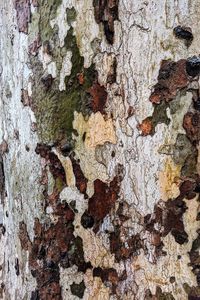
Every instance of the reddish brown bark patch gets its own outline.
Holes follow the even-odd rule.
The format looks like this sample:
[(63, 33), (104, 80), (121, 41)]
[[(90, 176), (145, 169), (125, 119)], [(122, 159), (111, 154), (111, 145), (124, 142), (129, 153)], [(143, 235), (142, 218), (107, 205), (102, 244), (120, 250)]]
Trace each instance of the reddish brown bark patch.
[(40, 46), (41, 46), (41, 40), (39, 34), (38, 37), (29, 45), (28, 50), (31, 55), (36, 56), (38, 54)]
[(164, 229), (159, 233), (160, 232), (156, 232), (162, 237), (164, 237), (170, 233), (174, 236), (176, 242), (180, 244), (182, 244), (188, 242), (188, 236), (186, 232), (185, 232), (183, 220), (183, 215), (187, 209), (185, 202), (178, 197), (177, 199), (173, 200), (169, 200), (160, 207), (156, 204), (154, 212), (152, 215), (148, 214), (144, 219), (145, 225), (146, 223), (145, 229), (151, 232), (155, 232), (154, 224), (160, 224), (160, 226)]
[(118, 20), (118, 7), (119, 1), (117, 0), (93, 0), (93, 4), (94, 8), (95, 19), (98, 24), (103, 23), (104, 31), (108, 43), (113, 44), (114, 40), (114, 21), (117, 20)]
[(87, 196), (86, 192), (88, 179), (86, 178), (85, 177), (77, 160), (75, 160), (73, 156), (70, 157), (72, 164), (73, 170), (76, 180), (76, 186), (80, 192), (81, 193), (85, 195), (86, 198)]
[(0, 145), (0, 154), (3, 155), (4, 155), (4, 154), (9, 152), (8, 143), (7, 144), (6, 139), (5, 141), (4, 139)]
[(80, 85), (83, 85), (85, 80), (84, 77), (84, 73), (78, 73), (77, 75), (78, 81)]
[(115, 256), (116, 261), (118, 262), (122, 260), (126, 260), (132, 256), (134, 256), (138, 255), (140, 249), (144, 247), (144, 246), (139, 234), (131, 236), (126, 242), (122, 242), (120, 236), (120, 226), (115, 226), (115, 231), (110, 233), (109, 237), (110, 243), (110, 250)]
[(64, 169), (60, 161), (56, 155), (51, 151), (51, 147), (49, 145), (41, 144), (37, 144), (37, 146), (35, 150), (37, 154), (38, 154), (43, 158), (45, 158), (51, 172), (54, 178), (55, 179), (60, 178), (65, 185), (66, 183), (66, 178)]
[(114, 294), (116, 293), (116, 289), (118, 284), (120, 280), (120, 276), (119, 278), (117, 271), (113, 268), (109, 268), (103, 269), (99, 267), (93, 269), (93, 276), (96, 277), (100, 277), (103, 283), (109, 284), (109, 287), (111, 284), (112, 293)]
[(97, 223), (104, 219), (105, 217), (110, 211), (113, 208), (118, 197), (118, 194), (120, 190), (119, 184), (119, 180), (116, 176), (110, 183), (111, 184), (107, 184), (98, 179), (94, 181), (94, 195), (89, 199), (88, 208), (88, 212), (94, 219), (96, 223)]
[(194, 180), (190, 180), (188, 179), (181, 183), (180, 188), (179, 186), (180, 192), (180, 196), (178, 197), (182, 199), (185, 198), (189, 200), (192, 199), (196, 196), (196, 192), (197, 184)]
[(175, 62), (167, 60), (162, 61), (158, 77), (158, 82), (154, 87), (154, 91), (151, 95), (149, 100), (153, 103), (158, 104), (162, 101), (164, 101), (168, 102), (172, 100), (176, 97), (178, 89), (179, 90), (187, 87), (188, 83), (188, 78), (186, 70), (186, 59), (182, 59), (177, 62)]
[(82, 238), (78, 237), (75, 237), (73, 233), (74, 231), (73, 223), (74, 219), (74, 213), (65, 202), (64, 204), (58, 204), (54, 211), (54, 216), (58, 218), (56, 223), (51, 223), (45, 222), (43, 225), (37, 218), (35, 221), (34, 231), (35, 235), (33, 242), (30, 243), (24, 222), (20, 224), (20, 238), (21, 244), (24, 250), (29, 250), (29, 263), (32, 275), (36, 278), (37, 284), (37, 290), (32, 293), (32, 299), (37, 296), (40, 300), (53, 299), (62, 299), (61, 294), (61, 288), (59, 283), (60, 277), (59, 264), (64, 268), (68, 268), (74, 265), (77, 265), (78, 271), (85, 272), (87, 268), (91, 268), (91, 264), (85, 262), (84, 258)]
[[(22, 248), (29, 251), (29, 264), (32, 275), (36, 278), (37, 284), (37, 291), (32, 292), (31, 299), (39, 299), (43, 300), (50, 299), (62, 299), (60, 283), (60, 270), (59, 265), (66, 269), (75, 265), (78, 267), (78, 271), (83, 272), (92, 267), (90, 263), (86, 263), (84, 259), (83, 246), (82, 240), (79, 236), (75, 237), (74, 234), (74, 228), (73, 224), (74, 218), (74, 211), (65, 203), (60, 203), (58, 197), (59, 193), (57, 193), (54, 186), (53, 196), (50, 196), (57, 199), (53, 203), (53, 211), (52, 215), (55, 219), (55, 223), (51, 223), (50, 219), (45, 219), (42, 224), (38, 219), (35, 219), (34, 230), (34, 238), (32, 244), (30, 241), (25, 223), (21, 221), (19, 228), (19, 236)], [(42, 156), (49, 159), (49, 146), (44, 145), (40, 147), (40, 152)]]
[(107, 93), (104, 87), (104, 86), (99, 85), (99, 83), (93, 83), (93, 84), (88, 90), (88, 91), (92, 98), (91, 103), (92, 111), (95, 112), (100, 111), (102, 113), (104, 112), (104, 108), (107, 100)]
[(22, 221), (21, 223), (20, 221), (19, 228), (19, 237), (22, 249), (27, 251), (28, 250), (30, 249), (31, 244), (27, 230), (27, 228), (26, 224)]
[(17, 22), (19, 30), (19, 32), (22, 32), (28, 34), (28, 24), (30, 21), (31, 16), (30, 5), (30, 0), (15, 0), (15, 7), (17, 15)]
[(184, 130), (185, 128), (186, 134), (187, 136), (192, 143), (198, 143), (200, 139), (200, 112), (196, 111), (197, 112), (189, 112), (184, 116), (183, 125)]
[[(176, 62), (168, 60), (162, 61), (161, 66), (159, 72), (157, 84), (154, 86), (154, 90), (150, 96), (149, 100), (153, 103), (154, 107), (154, 111), (152, 115), (143, 120), (138, 126), (144, 136), (145, 135), (154, 134), (154, 130), (155, 126), (159, 123), (165, 123), (168, 125), (170, 121), (167, 117), (166, 112), (167, 107), (169, 106), (168, 103), (176, 98), (178, 92), (189, 87), (189, 83), (193, 81), (193, 77), (199, 76), (200, 72), (200, 57), (193, 56), (187, 59), (188, 60), (182, 59)], [(199, 125), (198, 125), (200, 117), (198, 111), (200, 109), (198, 92), (196, 89), (192, 89), (193, 95), (194, 108), (198, 110), (195, 113), (190, 112), (185, 115), (184, 119), (183, 126), (186, 130), (187, 134), (191, 141), (198, 141), (200, 136), (199, 131)], [(153, 124), (151, 129), (151, 123)]]

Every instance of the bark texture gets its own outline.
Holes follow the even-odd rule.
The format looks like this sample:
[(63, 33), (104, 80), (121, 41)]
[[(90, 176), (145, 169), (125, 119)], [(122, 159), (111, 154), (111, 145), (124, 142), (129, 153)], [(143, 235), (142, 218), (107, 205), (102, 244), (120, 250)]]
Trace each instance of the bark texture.
[(1, 232), (0, 271), (1, 280), (0, 298), (8, 300), (85, 299), (134, 299), (138, 300), (161, 299), (200, 299), (200, 225), (199, 197), (200, 189), (199, 165), (200, 109), (199, 80), (200, 68), (199, 46), (200, 40), (200, 0), (179, 0), (147, 1), (133, 0), (9, 0), (0, 2), (0, 84), (1, 88), (0, 111), (0, 190), (1, 202), (0, 225)]

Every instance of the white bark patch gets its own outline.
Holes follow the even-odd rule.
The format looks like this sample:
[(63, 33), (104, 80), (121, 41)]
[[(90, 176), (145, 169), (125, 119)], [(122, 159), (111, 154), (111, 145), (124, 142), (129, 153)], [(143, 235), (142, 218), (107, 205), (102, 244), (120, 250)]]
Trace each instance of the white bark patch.
[(80, 193), (76, 187), (65, 187), (60, 194), (60, 199), (61, 201), (65, 201), (70, 205), (71, 202), (74, 201), (75, 201), (76, 205), (76, 209), (78, 210), (78, 213), (82, 215), (87, 208), (87, 202), (88, 201), (84, 200), (84, 196), (81, 194)]
[(73, 26), (75, 31), (75, 34), (77, 38), (77, 42), (80, 52), (81, 56), (85, 57), (84, 58), (84, 67), (87, 68), (91, 65), (92, 59), (94, 55), (94, 51), (92, 45), (92, 43), (95, 39), (100, 38), (99, 27), (100, 26), (96, 24), (94, 17), (94, 15), (93, 0), (81, 1), (76, 0), (74, 1), (77, 12), (77, 17), (76, 21)]
[[(32, 275), (28, 266), (28, 254), (22, 251), (18, 235), (19, 222), (23, 220), (27, 225), (28, 232), (31, 239), (34, 235), (33, 231), (34, 221), (35, 217), (40, 217), (42, 209), (42, 188), (39, 182), (41, 174), (40, 158), (35, 154), (35, 148), (38, 141), (37, 133), (31, 130), (31, 125), (34, 118), (30, 108), (22, 106), (21, 99), (21, 89), (27, 89), (28, 79), (32, 71), (28, 67), (28, 37), (24, 34), (19, 32), (15, 26), (16, 20), (16, 14), (12, 0), (0, 2), (0, 26), (1, 30), (0, 43), (1, 47), (0, 56), (0, 66), (2, 66), (2, 73), (0, 77), (1, 92), (0, 103), (0, 117), (1, 121), (0, 126), (0, 137), (7, 140), (9, 152), (3, 157), (7, 197), (4, 199), (3, 216), (3, 222), (6, 229), (4, 238), (0, 240), (1, 246), (1, 252), (4, 257), (3, 268), (3, 281), (5, 285), (5, 293), (2, 298), (11, 300), (29, 298), (32, 290), (36, 288), (36, 282)], [(17, 277), (15, 265), (17, 257), (19, 261), (19, 274)], [(25, 150), (27, 145), (30, 151)]]
[(62, 68), (60, 72), (60, 79), (59, 90), (61, 91), (66, 90), (65, 81), (65, 77), (70, 75), (71, 73), (72, 65), (71, 61), (72, 53), (71, 51), (67, 51), (67, 53), (63, 60), (62, 64)]
[(53, 29), (55, 25), (58, 25), (59, 30), (58, 33), (59, 38), (60, 42), (60, 47), (63, 47), (64, 45), (64, 40), (70, 27), (67, 21), (67, 19), (66, 8), (69, 7), (71, 8), (72, 6), (72, 2), (74, 1), (63, 0), (62, 4), (58, 7), (57, 11), (57, 15), (55, 19), (51, 20), (50, 23), (50, 24)]
[(99, 32), (99, 27), (96, 23), (94, 17), (94, 11), (93, 4), (92, 0), (83, 1), (75, 0), (63, 0), (62, 4), (58, 8), (57, 12), (57, 16), (53, 21), (52, 19), (50, 23), (53, 28), (57, 23), (59, 30), (60, 47), (64, 47), (64, 40), (70, 27), (67, 21), (67, 15), (66, 10), (67, 8), (71, 9), (73, 6), (75, 9), (77, 14), (76, 19), (72, 24), (76, 36), (77, 44), (81, 54), (84, 58), (84, 67), (87, 68), (91, 65), (93, 56), (94, 56), (94, 51), (92, 47), (92, 42), (96, 39), (100, 37)]
[(111, 69), (115, 58), (115, 56), (112, 52), (111, 54), (105, 53), (100, 53), (95, 56), (93, 61), (95, 62), (98, 73), (98, 80), (100, 85), (102, 85), (106, 86), (107, 82), (107, 78), (109, 70)]
[(74, 282), (77, 284), (81, 283), (81, 282), (83, 279), (83, 274), (77, 271), (77, 267), (75, 266), (73, 266), (73, 267), (65, 269), (61, 267), (60, 268), (60, 285), (65, 288), (62, 289), (62, 295), (63, 299), (78, 300), (79, 300), (79, 297), (72, 295), (70, 287), (73, 283)]
[[(76, 214), (75, 220), (74, 221), (75, 231), (75, 235), (76, 235), (82, 238), (83, 242), (83, 246), (84, 256), (86, 262), (91, 262), (91, 263), (94, 267), (98, 267), (99, 266), (103, 268), (115, 267), (115, 261), (114, 255), (110, 253), (109, 248), (109, 244), (108, 239), (106, 242), (106, 237), (104, 234), (100, 235), (96, 235), (93, 231), (92, 229), (85, 229), (82, 227), (80, 223), (81, 215)], [(87, 246), (90, 245), (90, 247)]]

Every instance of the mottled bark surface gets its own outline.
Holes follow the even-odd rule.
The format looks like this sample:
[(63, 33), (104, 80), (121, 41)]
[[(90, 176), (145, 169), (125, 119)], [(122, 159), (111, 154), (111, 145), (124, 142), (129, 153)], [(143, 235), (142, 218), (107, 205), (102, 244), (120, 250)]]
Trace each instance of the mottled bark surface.
[(23, 299), (40, 300), (59, 299), (147, 299), (200, 299), (200, 217), (199, 204), (200, 182), (199, 171), (200, 111), (199, 79), (200, 69), (199, 45), (200, 41), (200, 0), (179, 0), (150, 1), (110, 0), (8, 0), (0, 2), (0, 84), (1, 88), (0, 111), (0, 247), (0, 298), (8, 300)]

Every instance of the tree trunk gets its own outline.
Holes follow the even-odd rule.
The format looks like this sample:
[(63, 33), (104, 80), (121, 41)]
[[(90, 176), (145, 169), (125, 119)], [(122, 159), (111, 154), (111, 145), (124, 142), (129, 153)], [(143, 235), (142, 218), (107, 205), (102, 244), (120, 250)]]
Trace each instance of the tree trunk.
[(200, 299), (200, 262), (199, 199), (200, 185), (199, 168), (200, 112), (199, 84), (200, 62), (199, 54), (200, 0), (179, 0), (147, 1), (111, 0), (0, 0), (0, 83), (1, 87), (0, 114), (0, 141), (1, 249), (0, 254), (1, 276), (0, 299), (54, 300), (59, 299), (177, 299)]

